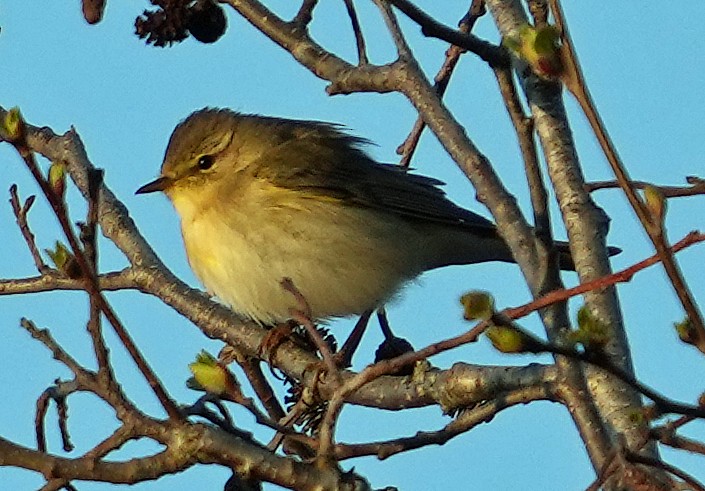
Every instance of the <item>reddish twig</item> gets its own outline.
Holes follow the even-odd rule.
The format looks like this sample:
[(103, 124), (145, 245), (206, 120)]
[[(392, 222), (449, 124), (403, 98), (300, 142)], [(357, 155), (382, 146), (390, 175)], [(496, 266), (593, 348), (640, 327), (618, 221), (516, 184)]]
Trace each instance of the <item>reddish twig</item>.
[(290, 313), (293, 319), (301, 324), (306, 330), (309, 336), (321, 354), (324, 362), (328, 370), (331, 377), (337, 377), (337, 367), (334, 361), (333, 355), (328, 345), (318, 331), (312, 320), (310, 307), (305, 297), (296, 287), (290, 278), (284, 278), (281, 282), (282, 288), (287, 292), (293, 295), (297, 302), (300, 306), (300, 310), (292, 309)]
[[(389, 360), (384, 360), (369, 366), (345, 382), (335, 391), (329, 401), (329, 405), (322, 423), (320, 432), (321, 442), (319, 449), (319, 455), (330, 453), (333, 442), (334, 423), (346, 399), (350, 394), (378, 377), (396, 372), (405, 366), (459, 346), (473, 342), (491, 325), (489, 321), (482, 321), (464, 334), (435, 343), (415, 352), (410, 352)], [(519, 307), (507, 309), (496, 315), (505, 316), (511, 319), (517, 319), (554, 303), (564, 301), (571, 297), (623, 281), (628, 281), (637, 272), (660, 261), (660, 256), (656, 255), (620, 272), (579, 285), (573, 288), (555, 291)], [(580, 353), (567, 351), (559, 354), (572, 355), (582, 361), (598, 365), (627, 382), (634, 384), (643, 393), (656, 402), (660, 403), (671, 412), (696, 415), (701, 418), (705, 413), (698, 408), (677, 403), (664, 398), (639, 382), (623, 370), (605, 363), (601, 365), (596, 361)], [(671, 248), (676, 252), (694, 243), (705, 241), (705, 234), (692, 232)]]
[[(656, 185), (643, 181), (631, 181), (631, 186), (637, 189), (643, 189), (648, 186), (658, 189), (665, 198), (687, 197), (705, 194), (705, 182), (701, 179), (688, 176), (685, 181), (692, 183), (690, 186), (668, 186)], [(615, 180), (610, 180), (606, 181), (599, 181), (589, 182), (585, 184), (585, 189), (589, 192), (605, 189), (612, 189), (616, 188), (621, 189), (620, 183)]]
[[(619, 283), (630, 281), (635, 274), (640, 271), (661, 261), (661, 257), (658, 253), (648, 258), (618, 272), (578, 285), (574, 287), (550, 292), (543, 296), (538, 298), (531, 302), (521, 306), (504, 310), (503, 313), (514, 319), (522, 317), (530, 313), (555, 303), (564, 301), (572, 297)], [(670, 252), (675, 253), (693, 244), (705, 241), (705, 234), (695, 231), (693, 231), (671, 247)]]
[(693, 343), (701, 352), (705, 354), (705, 323), (699, 308), (694, 299), (673, 256), (670, 252), (663, 225), (660, 220), (655, 220), (636, 190), (596, 108), (588, 89), (570, 37), (559, 0), (549, 0), (558, 27), (561, 32), (563, 42), (561, 51), (564, 70), (562, 79), (566, 87), (574, 96), (584, 112), (620, 186), (653, 244), (678, 297), (692, 325)]

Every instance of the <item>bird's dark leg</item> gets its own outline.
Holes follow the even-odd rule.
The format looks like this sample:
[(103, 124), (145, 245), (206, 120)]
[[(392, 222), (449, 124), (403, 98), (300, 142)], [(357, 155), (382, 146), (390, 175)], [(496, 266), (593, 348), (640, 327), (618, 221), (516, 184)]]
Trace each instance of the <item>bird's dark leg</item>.
[(377, 316), (380, 327), (383, 334), (386, 340), (389, 340), (395, 337), (391, 330), (386, 313), (386, 311), (383, 307), (377, 310)]
[(366, 329), (373, 311), (371, 310), (363, 313), (355, 325), (352, 331), (340, 350), (334, 356), (336, 364), (343, 369), (351, 366), (352, 358), (360, 343), (363, 335)]
[[(414, 351), (413, 347), (406, 339), (397, 337), (392, 333), (384, 308), (377, 311), (378, 320), (385, 339), (382, 344), (378, 347), (375, 353), (375, 362), (391, 359), (406, 353)], [(398, 375), (411, 375), (414, 369), (412, 365), (407, 365), (395, 373)]]

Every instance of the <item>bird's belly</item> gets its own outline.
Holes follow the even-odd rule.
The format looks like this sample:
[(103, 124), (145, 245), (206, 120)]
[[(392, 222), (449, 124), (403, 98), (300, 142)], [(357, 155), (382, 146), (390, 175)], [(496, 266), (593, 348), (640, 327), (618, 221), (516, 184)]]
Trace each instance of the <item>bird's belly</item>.
[[(355, 315), (379, 306), (389, 299), (407, 281), (422, 271), (400, 260), (399, 247), (404, 240), (409, 240), (397, 224), (385, 224), (361, 234), (358, 227), (351, 227), (348, 219), (361, 220), (358, 209), (349, 217), (325, 218), (320, 212), (306, 213), (302, 216), (289, 210), (287, 218), (272, 216), (254, 226), (252, 218), (243, 215), (242, 220), (230, 224), (215, 220), (194, 220), (182, 228), (190, 264), (195, 273), (208, 290), (240, 314), (264, 324), (282, 322), (291, 318), (290, 309), (301, 308), (292, 295), (281, 287), (283, 278), (290, 278), (309, 303), (314, 319)], [(351, 236), (350, 230), (359, 231)], [(314, 222), (320, 216), (321, 223)]]

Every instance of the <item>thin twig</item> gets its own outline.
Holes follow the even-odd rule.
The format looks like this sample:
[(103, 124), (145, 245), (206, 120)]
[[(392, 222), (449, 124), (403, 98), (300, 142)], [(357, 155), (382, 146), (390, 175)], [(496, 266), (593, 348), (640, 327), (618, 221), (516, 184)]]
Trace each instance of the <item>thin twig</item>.
[(32, 233), (27, 220), (27, 214), (31, 208), (35, 200), (36, 196), (30, 195), (21, 206), (18, 194), (17, 184), (12, 184), (9, 189), (10, 195), (10, 202), (18, 225), (25, 241), (26, 242), (38, 271), (43, 274), (51, 269), (45, 264), (36, 245), (34, 234)]
[[(443, 64), (434, 78), (434, 88), (440, 99), (444, 96), (452, 75), (461, 55), (468, 50), (455, 45), (450, 45), (445, 54), (446, 57)], [(397, 153), (402, 156), (399, 165), (403, 167), (408, 168), (426, 125), (422, 118), (419, 116), (409, 134), (405, 140), (397, 149)], [(459, 31), (468, 34), (472, 29), (477, 19), (485, 13), (484, 4), (484, 0), (473, 0), (470, 8), (459, 24)]]
[(407, 0), (388, 0), (388, 2), (396, 7), (421, 27), (422, 33), (426, 36), (440, 39), (463, 48), (475, 54), (492, 66), (508, 66), (510, 61), (509, 56), (504, 48), (494, 45), (475, 36), (448, 27), (440, 23), (424, 12)]
[(65, 382), (57, 381), (55, 385), (46, 389), (37, 400), (35, 418), (35, 431), (37, 442), (37, 449), (43, 452), (47, 452), (47, 446), (45, 430), (45, 420), (50, 401), (52, 400), (56, 403), (58, 416), (58, 424), (62, 441), (63, 449), (68, 452), (73, 449), (67, 427), (68, 410), (66, 400), (68, 395), (78, 390), (80, 386), (75, 379), (71, 381)]
[(656, 439), (663, 444), (674, 448), (700, 454), (705, 456), (705, 444), (701, 442), (680, 435), (676, 435), (672, 429), (659, 428), (661, 429), (652, 429), (650, 433), (651, 437)]
[[(503, 312), (512, 318), (522, 317), (530, 313), (555, 303), (564, 301), (572, 297), (619, 283), (630, 281), (636, 273), (648, 267), (660, 262), (661, 258), (659, 254), (654, 255), (622, 270), (615, 273), (592, 280), (578, 285), (574, 287), (550, 292), (538, 298), (531, 302), (519, 307), (507, 309)], [(670, 248), (671, 253), (675, 253), (694, 244), (705, 241), (705, 234), (694, 231), (691, 232)]]
[[(69, 278), (55, 270), (49, 269), (47, 272), (40, 276), (12, 279), (0, 279), (0, 296), (7, 295), (13, 295), (31, 293), (38, 293), (59, 290), (85, 290), (82, 279)], [(98, 278), (99, 283), (102, 290), (116, 291), (126, 289), (135, 289), (139, 288), (135, 281), (135, 269), (129, 268), (121, 271), (102, 274)]]
[(534, 226), (537, 234), (547, 249), (551, 250), (552, 242), (547, 193), (541, 172), (536, 144), (534, 137), (534, 130), (533, 119), (526, 115), (518, 96), (511, 70), (507, 68), (495, 68), (494, 72), (506, 107), (518, 138), (521, 152), (524, 162), (534, 217)]
[(625, 458), (631, 462), (645, 465), (663, 470), (679, 478), (690, 486), (692, 491), (705, 491), (705, 486), (692, 476), (684, 471), (672, 465), (657, 459), (645, 456), (625, 449)]
[(300, 9), (292, 20), (292, 23), (301, 27), (306, 27), (312, 21), (313, 15), (313, 11), (317, 4), (319, 0), (303, 0)]
[(22, 318), (20, 324), (33, 338), (38, 340), (50, 350), (54, 359), (62, 363), (78, 377), (86, 378), (91, 377), (94, 373), (85, 369), (53, 339), (48, 330), (38, 328), (30, 319)]
[[(247, 431), (242, 430), (233, 425), (233, 421), (229, 413), (223, 404), (209, 395), (204, 395), (193, 404), (183, 408), (184, 413), (188, 415), (202, 417), (220, 428), (226, 432), (249, 441), (254, 441), (252, 433)], [(221, 416), (217, 415), (206, 406), (208, 402), (213, 403), (219, 410)]]
[(410, 352), (389, 360), (383, 360), (367, 367), (356, 375), (348, 380), (335, 391), (330, 399), (326, 413), (320, 426), (320, 437), (319, 456), (325, 456), (330, 455), (333, 449), (335, 423), (347, 396), (371, 381), (383, 375), (395, 373), (403, 367), (415, 362), (468, 343), (474, 342), (489, 326), (489, 322), (481, 322), (468, 331), (460, 335), (435, 343), (415, 352)]
[[(335, 391), (329, 401), (329, 405), (321, 425), (319, 455), (326, 455), (331, 452), (335, 422), (345, 400), (349, 395), (371, 381), (383, 375), (394, 373), (407, 365), (434, 355), (474, 341), (490, 326), (489, 322), (485, 321), (479, 323), (469, 331), (458, 336), (435, 343), (415, 352), (406, 353), (389, 360), (384, 360), (369, 366), (345, 382)], [(573, 296), (610, 285), (620, 281), (627, 281), (637, 272), (659, 261), (659, 256), (655, 255), (620, 272), (579, 285), (574, 288), (552, 292), (522, 306), (505, 310), (499, 313), (511, 319), (522, 317), (554, 303), (564, 301)], [(633, 382), (640, 391), (673, 413), (696, 415), (700, 417), (705, 416), (705, 410), (691, 406), (684, 405), (668, 400), (637, 381), (625, 371), (607, 364), (602, 365), (585, 355), (571, 351), (556, 354), (574, 355), (574, 358), (582, 356), (580, 360), (600, 366), (606, 370), (614, 367), (614, 374), (628, 383)], [(674, 252), (697, 242), (705, 241), (705, 235), (692, 232), (672, 248)], [(547, 350), (552, 346), (546, 345)], [(562, 349), (556, 346), (556, 350)]]
[[(643, 189), (648, 186), (656, 188), (667, 198), (686, 197), (705, 194), (705, 182), (694, 179), (690, 186), (668, 186), (656, 185), (643, 181), (631, 181), (632, 188)], [(596, 181), (585, 183), (585, 189), (589, 192), (605, 189), (621, 189), (620, 183), (615, 180), (610, 180), (606, 181)]]
[(353, 32), (355, 37), (358, 56), (358, 65), (367, 65), (369, 62), (366, 50), (366, 44), (355, 8), (352, 0), (344, 0), (345, 6), (352, 25)]
[(636, 379), (634, 375), (613, 362), (601, 352), (588, 349), (579, 352), (574, 346), (565, 346), (545, 341), (537, 337), (512, 323), (509, 318), (502, 319), (503, 313), (494, 315), (495, 324), (510, 326), (520, 333), (522, 341), (521, 353), (531, 353), (535, 354), (548, 353), (562, 356), (598, 367), (602, 369), (653, 401), (657, 410), (655, 415), (660, 416), (664, 414), (671, 413), (701, 418), (705, 418), (705, 408), (681, 403), (673, 400), (662, 395)]
[[(288, 412), (285, 416), (278, 421), (278, 424), (283, 428), (287, 430), (291, 429), (302, 415), (308, 410), (308, 406), (303, 399), (299, 399), (293, 407)], [(291, 432), (287, 431), (278, 431), (267, 445), (268, 450), (274, 451), (278, 448), (285, 436)]]
[(400, 27), (396, 16), (393, 10), (390, 6), (387, 0), (373, 0), (381, 12), (388, 30), (389, 30), (396, 47), (398, 56), (400, 60), (409, 60), (413, 59), (412, 52), (406, 40)]
[(396, 438), (391, 440), (361, 444), (336, 444), (335, 449), (336, 459), (341, 460), (369, 455), (373, 455), (380, 459), (384, 459), (399, 453), (432, 445), (443, 445), (455, 437), (467, 432), (479, 425), (489, 421), (502, 411), (513, 406), (539, 400), (553, 400), (552, 388), (545, 385), (527, 387), (498, 395), (490, 401), (484, 402), (475, 407), (464, 410), (459, 417), (448, 424), (440, 430), (419, 432), (415, 436)]
[(226, 346), (220, 352), (218, 358), (222, 363), (227, 364), (230, 360), (234, 360), (240, 366), (253, 389), (272, 420), (277, 421), (286, 416), (275, 394), (273, 389), (262, 372), (259, 359), (248, 356), (231, 346)]
[[(91, 169), (88, 173), (88, 208), (86, 224), (81, 229), (81, 238), (88, 263), (92, 270), (94, 278), (98, 278), (98, 265), (97, 232), (99, 193), (103, 183), (103, 171), (99, 169)], [(100, 373), (114, 380), (109, 358), (109, 352), (102, 334), (101, 317), (101, 309), (96, 295), (89, 295), (89, 317), (87, 328), (92, 340), (93, 347)]]
[(320, 352), (330, 376), (334, 381), (337, 377), (338, 368), (335, 363), (333, 355), (328, 345), (318, 331), (312, 320), (310, 307), (305, 297), (296, 287), (290, 278), (285, 278), (281, 281), (281, 285), (284, 290), (293, 295), (299, 304), (301, 310), (296, 309), (292, 309), (290, 313), (293, 319), (303, 325), (312, 341)]

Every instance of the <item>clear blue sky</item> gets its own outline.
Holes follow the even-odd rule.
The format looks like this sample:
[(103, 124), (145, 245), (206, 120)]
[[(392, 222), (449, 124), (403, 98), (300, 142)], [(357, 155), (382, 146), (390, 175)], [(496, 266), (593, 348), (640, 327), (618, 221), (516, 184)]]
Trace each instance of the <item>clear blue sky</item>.
[[(106, 183), (127, 206), (141, 230), (170, 268), (191, 285), (198, 285), (186, 263), (175, 214), (163, 196), (134, 196), (134, 190), (156, 176), (170, 132), (178, 121), (202, 106), (225, 106), (248, 112), (340, 122), (378, 144), (370, 150), (380, 161), (395, 162), (395, 150), (413, 124), (414, 112), (402, 96), (363, 94), (330, 98), (324, 94), (324, 83), (293, 62), (292, 58), (230, 11), (228, 34), (213, 46), (190, 40), (169, 49), (148, 48), (132, 34), (134, 18), (148, 3), (110, 1), (102, 24), (89, 27), (81, 17), (78, 2), (25, 1), (1, 5), (0, 59), (2, 66), (0, 106), (20, 106), (28, 122), (63, 132), (73, 124), (82, 137), (93, 163), (106, 170)], [(666, 9), (661, 3), (616, 2), (600, 9), (590, 2), (566, 2), (566, 14), (591, 90), (632, 177), (664, 184), (681, 184), (688, 174), (703, 175), (705, 54), (702, 44), (705, 2), (688, 0)], [(514, 408), (442, 447), (431, 447), (382, 462), (369, 458), (349, 462), (376, 487), (394, 485), (405, 491), (467, 488), (561, 490), (586, 488), (594, 476), (570, 419), (562, 406), (543, 403)], [(57, 377), (69, 378), (69, 373), (17, 325), (22, 315), (49, 329), (82, 363), (93, 364), (85, 328), (87, 301), (81, 292), (0, 298), (0, 387), (4, 403), (0, 405), (0, 435), (29, 446), (34, 445), (33, 422), (36, 397)], [(703, 389), (705, 360), (698, 352), (677, 342), (671, 324), (684, 316), (660, 267), (653, 267), (619, 288), (638, 377), (672, 397), (692, 402)], [(523, 304), (529, 297), (516, 266), (502, 264), (452, 268), (427, 274), (390, 308), (391, 324), (417, 348), (465, 330), (457, 299), (470, 288), (490, 290), (501, 307)], [(469, 136), (488, 157), (527, 211), (528, 199), (515, 139), (489, 70), (471, 56), (464, 57), (447, 97), (453, 113), (466, 125)], [(202, 347), (214, 353), (221, 347), (155, 299), (124, 291), (109, 295), (120, 316), (173, 395), (185, 403), (198, 396), (184, 387), (188, 364)], [(396, 414), (346, 408), (338, 436), (341, 441), (366, 441), (437, 429), (450, 420), (435, 407)], [(613, 218), (609, 241), (625, 250), (612, 264), (622, 269), (653, 252), (624, 199), (618, 191), (600, 191), (594, 198)], [(449, 195), (461, 204), (486, 215), (470, 186), (431, 135), (426, 134), (414, 164), (419, 172), (445, 180)], [(71, 397), (69, 426), (79, 454), (97, 443), (116, 424), (111, 412), (90, 396)], [(37, 274), (4, 197), (0, 202), (0, 278), (14, 278)], [(354, 43), (341, 2), (321, 2), (312, 32), (320, 43), (354, 61)], [(591, 180), (612, 178), (608, 167), (575, 104), (567, 101), (586, 177)], [(134, 487), (139, 490), (220, 489), (228, 471), (203, 467)], [(702, 197), (670, 201), (667, 227), (674, 242), (693, 228), (705, 229)], [(498, 364), (522, 364), (538, 358), (499, 355), (484, 341), (432, 359), (435, 366), (448, 367), (455, 361)], [(118, 343), (109, 335), (120, 379), (129, 395), (154, 414), (159, 408)], [(373, 63), (389, 61), (394, 52), (373, 6), (358, 1)], [(10, 148), (0, 149), (0, 190), (17, 182), (22, 196), (38, 192)], [(431, 77), (442, 61), (445, 44), (423, 39), (412, 24), (403, 22), (413, 48)], [(704, 303), (703, 246), (678, 255), (697, 300)], [(49, 247), (59, 236), (55, 221), (42, 200), (38, 200), (30, 216), (40, 247)], [(44, 481), (36, 474), (0, 467), (0, 480), (7, 489), (37, 489)], [(455, 24), (469, 2), (425, 2), (419, 4), (448, 24)], [(675, 452), (665, 452), (666, 458), (705, 481), (704, 460)], [(102, 241), (101, 271), (117, 270), (127, 264), (114, 247)], [(356, 360), (357, 369), (367, 363), (381, 335), (373, 328)], [(499, 39), (488, 16), (480, 21), (476, 32), (495, 42)], [(49, 449), (61, 455), (60, 444), (50, 411)], [(71, 190), (73, 219), (81, 219), (86, 208)], [(705, 424), (693, 424), (685, 434), (705, 440)], [(134, 444), (120, 453), (121, 458), (151, 450)], [(106, 484), (78, 483), (80, 491), (110, 489)], [(252, 428), (251, 417), (235, 410), (237, 423)], [(270, 4), (279, 11), (292, 10), (287, 0)], [(350, 321), (334, 325), (342, 339)], [(533, 318), (522, 323), (534, 331), (541, 329)], [(575, 284), (576, 276), (566, 273), (565, 282)], [(566, 236), (559, 224), (555, 234)]]

